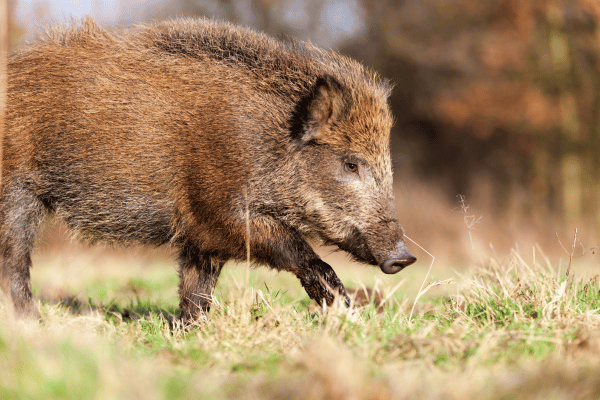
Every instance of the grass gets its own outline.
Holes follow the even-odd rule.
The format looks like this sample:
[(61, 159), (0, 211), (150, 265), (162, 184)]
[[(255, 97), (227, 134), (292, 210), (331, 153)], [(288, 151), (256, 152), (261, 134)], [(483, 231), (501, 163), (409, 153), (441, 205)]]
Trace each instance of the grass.
[(292, 275), (274, 274), (263, 268), (249, 271), (243, 266), (228, 266), (219, 282), (210, 319), (187, 331), (182, 329), (175, 318), (177, 303), (177, 275), (172, 261), (159, 257), (84, 255), (70, 258), (37, 256), (32, 276), (44, 323), (14, 321), (8, 307), (0, 305), (0, 399), (171, 399), (206, 398), (267, 399), (300, 398), (312, 399), (465, 398), (481, 399), (596, 398), (600, 397), (600, 297), (598, 276), (576, 276), (578, 260), (571, 260), (569, 276), (564, 268), (538, 256), (536, 261), (527, 262), (516, 250), (505, 260), (489, 258), (454, 274), (454, 279), (418, 290), (426, 271), (412, 267), (384, 282), (376, 271), (363, 267), (336, 268), (347, 285), (357, 287), (358, 303), (352, 312), (338, 306), (323, 310), (310, 302)]

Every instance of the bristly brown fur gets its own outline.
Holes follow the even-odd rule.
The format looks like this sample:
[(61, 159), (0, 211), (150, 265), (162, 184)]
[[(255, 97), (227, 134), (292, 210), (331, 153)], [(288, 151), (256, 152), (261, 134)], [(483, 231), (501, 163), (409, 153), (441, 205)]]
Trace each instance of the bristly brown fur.
[(329, 265), (320, 260), (304, 239), (311, 236), (339, 246), (361, 261), (379, 265), (403, 252), (403, 233), (394, 214), (389, 143), (391, 116), (387, 102), (390, 87), (358, 62), (303, 42), (281, 43), (261, 33), (229, 24), (203, 20), (184, 19), (113, 31), (102, 30), (90, 17), (80, 24), (50, 29), (46, 38), (9, 58), (7, 131), (2, 167), (4, 172), (0, 198), (0, 285), (13, 302), (18, 314), (37, 316), (29, 281), (30, 254), (39, 225), (46, 215), (54, 212), (81, 238), (92, 242), (158, 244), (170, 243), (179, 249), (181, 312), (185, 321), (209, 310), (211, 294), (225, 260), (245, 258), (247, 242), (253, 261), (295, 273), (313, 300), (333, 302), (332, 289), (345, 297), (345, 289)]

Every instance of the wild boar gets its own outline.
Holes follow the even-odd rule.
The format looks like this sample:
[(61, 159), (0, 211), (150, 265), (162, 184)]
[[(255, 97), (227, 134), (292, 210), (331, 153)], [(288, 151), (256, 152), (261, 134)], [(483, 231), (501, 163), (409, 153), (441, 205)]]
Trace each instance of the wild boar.
[(404, 234), (395, 212), (389, 144), (392, 119), (387, 100), (391, 87), (373, 72), (345, 56), (298, 41), (283, 43), (250, 29), (204, 19), (183, 19), (112, 31), (102, 29), (90, 17), (79, 23), (52, 29), (44, 39), (9, 57), (7, 107), (0, 202), (0, 281), (3, 292), (11, 299), (17, 315), (40, 318), (30, 287), (31, 252), (41, 223), (48, 214), (62, 219), (79, 238), (94, 243), (170, 245), (179, 252), (179, 289), (181, 317), (185, 323), (209, 311), (212, 292), (224, 263), (229, 259), (246, 260), (296, 274), (311, 299), (331, 305), (336, 295), (347, 298), (346, 291), (330, 265), (321, 260), (305, 240), (312, 238), (340, 248), (361, 262), (379, 266), (384, 273), (395, 273), (415, 261), (403, 242)]

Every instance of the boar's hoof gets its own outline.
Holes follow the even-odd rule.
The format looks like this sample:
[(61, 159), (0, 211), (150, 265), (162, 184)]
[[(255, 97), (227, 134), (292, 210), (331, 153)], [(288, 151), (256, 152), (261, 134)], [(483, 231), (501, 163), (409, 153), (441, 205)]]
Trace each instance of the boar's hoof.
[(416, 261), (416, 257), (411, 255), (407, 255), (403, 257), (398, 259), (390, 259), (383, 262), (380, 267), (383, 272), (387, 274), (394, 274), (400, 271), (406, 267), (412, 264)]

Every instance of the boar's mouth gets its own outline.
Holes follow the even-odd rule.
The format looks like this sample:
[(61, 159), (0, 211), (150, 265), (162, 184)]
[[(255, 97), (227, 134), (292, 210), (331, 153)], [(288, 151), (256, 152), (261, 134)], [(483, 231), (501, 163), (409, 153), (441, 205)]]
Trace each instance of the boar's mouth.
[(340, 249), (347, 252), (353, 256), (357, 261), (379, 266), (382, 271), (387, 274), (395, 274), (416, 261), (416, 258), (409, 253), (403, 241), (399, 240), (395, 245), (393, 250), (386, 256), (382, 257), (383, 261), (379, 262), (373, 253), (364, 235), (354, 226), (351, 233), (342, 242), (337, 244)]
[(353, 256), (357, 261), (367, 263), (373, 265), (378, 265), (378, 263), (374, 255), (373, 255), (365, 238), (355, 226), (349, 235), (340, 243), (336, 243), (340, 249), (347, 252)]

